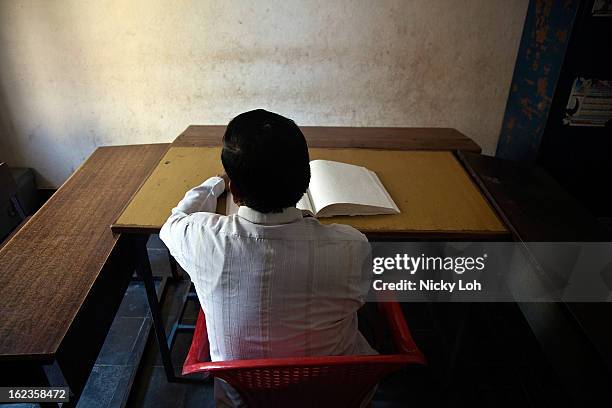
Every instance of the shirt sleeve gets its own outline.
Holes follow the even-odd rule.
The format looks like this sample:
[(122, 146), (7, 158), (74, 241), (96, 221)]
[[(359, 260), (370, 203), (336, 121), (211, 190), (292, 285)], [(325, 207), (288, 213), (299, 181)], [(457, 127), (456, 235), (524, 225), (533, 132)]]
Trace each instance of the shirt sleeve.
[(370, 244), (364, 235), (364, 241), (360, 242), (361, 260), (361, 274), (360, 297), (359, 299), (362, 305), (366, 303), (368, 299), (367, 299), (371, 289), (371, 283), (373, 278), (372, 267), (372, 249)]
[(165, 243), (171, 254), (183, 268), (189, 273), (188, 266), (190, 263), (188, 259), (188, 255), (185, 249), (189, 249), (189, 233), (192, 228), (192, 220), (190, 215), (196, 213), (214, 213), (217, 206), (217, 199), (225, 190), (225, 183), (223, 178), (215, 176), (208, 179), (200, 185), (188, 191), (180, 202), (171, 211), (171, 215), (161, 228), (159, 236), (161, 240)]
[(225, 183), (222, 177), (215, 176), (208, 179), (200, 185), (188, 191), (183, 199), (178, 203), (176, 207), (172, 209), (172, 215), (171, 217), (177, 214), (188, 215), (197, 212), (215, 212), (218, 198), (225, 190)]

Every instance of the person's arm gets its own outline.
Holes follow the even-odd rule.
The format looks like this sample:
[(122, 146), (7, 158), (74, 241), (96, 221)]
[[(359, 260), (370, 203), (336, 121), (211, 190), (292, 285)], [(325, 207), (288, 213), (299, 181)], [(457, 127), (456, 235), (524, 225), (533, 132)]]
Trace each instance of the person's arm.
[(183, 217), (196, 212), (215, 212), (218, 198), (226, 189), (224, 178), (220, 176), (215, 176), (208, 179), (200, 185), (193, 188), (186, 193), (184, 198), (178, 203), (176, 207), (172, 209), (172, 214), (169, 220), (176, 216)]
[(165, 244), (172, 255), (185, 270), (188, 265), (185, 258), (186, 254), (184, 248), (188, 249), (189, 231), (191, 222), (190, 215), (199, 212), (214, 213), (217, 206), (217, 200), (226, 189), (226, 183), (223, 177), (216, 176), (208, 179), (200, 185), (188, 191), (183, 198), (171, 212), (171, 215), (162, 227), (159, 234), (160, 238)]

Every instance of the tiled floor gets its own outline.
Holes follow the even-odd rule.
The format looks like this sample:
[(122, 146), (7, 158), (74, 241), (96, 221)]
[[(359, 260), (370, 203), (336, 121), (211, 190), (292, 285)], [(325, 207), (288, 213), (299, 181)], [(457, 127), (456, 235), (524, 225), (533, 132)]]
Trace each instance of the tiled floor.
[[(388, 377), (380, 385), (372, 403), (375, 408), (436, 406), (557, 407), (567, 403), (520, 313), (514, 304), (419, 304), (403, 304), (404, 311), (415, 340), (429, 359), (430, 367), (426, 370), (405, 370)], [(131, 407), (213, 407), (212, 383), (188, 384), (167, 383), (154, 337), (147, 335), (150, 325), (143, 284), (136, 281), (130, 285), (78, 407), (118, 407), (126, 404)], [(162, 310), (165, 320), (179, 312), (181, 294), (188, 290), (189, 280), (170, 282), (167, 287)], [(160, 241), (154, 238), (149, 244), (153, 270), (156, 275), (170, 274), (167, 255)], [(173, 363), (179, 371), (191, 340), (191, 333), (179, 333), (173, 349)], [(457, 333), (465, 316), (464, 336), (454, 361), (451, 356)], [(198, 305), (192, 304), (186, 309), (184, 322), (195, 322)], [(136, 357), (141, 354), (142, 358), (139, 365)], [(128, 395), (128, 388), (133, 379), (133, 385)]]

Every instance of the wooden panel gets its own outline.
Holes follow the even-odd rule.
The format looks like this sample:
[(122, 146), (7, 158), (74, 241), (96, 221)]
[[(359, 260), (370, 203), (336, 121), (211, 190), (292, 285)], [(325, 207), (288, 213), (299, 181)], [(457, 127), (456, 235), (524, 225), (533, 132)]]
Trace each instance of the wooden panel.
[[(466, 153), (459, 156), (505, 219), (516, 240), (530, 242), (608, 242), (612, 237), (610, 233), (548, 174), (540, 168), (530, 164)], [(573, 303), (520, 303), (521, 309), (543, 349), (568, 387), (574, 389), (582, 387), (596, 392), (600, 381), (610, 383), (610, 369), (612, 365), (612, 329), (610, 322), (612, 303)], [(600, 366), (607, 364), (607, 374), (602, 374)]]
[(459, 157), (490, 199), (507, 220), (507, 224), (517, 240), (529, 242), (592, 241), (607, 241), (612, 238), (610, 233), (548, 174), (539, 167), (529, 164), (468, 153), (460, 153)]
[(0, 359), (31, 358), (50, 358), (55, 353), (118, 239), (110, 230), (109, 226), (117, 217), (127, 202), (154, 167), (169, 146), (164, 144), (108, 147), (98, 148), (90, 157), (26, 224), (13, 237), (0, 251)]
[[(403, 151), (392, 151), (357, 149), (326, 149), (310, 148), (311, 159), (327, 159), (362, 165), (376, 172), (402, 212), (398, 215), (363, 216), (357, 217), (335, 217), (331, 219), (321, 219), (325, 223), (345, 223), (353, 226), (365, 233), (384, 234), (388, 233), (453, 234), (503, 234), (507, 231), (451, 152)], [(171, 210), (190, 188), (199, 184), (209, 176), (222, 172), (219, 147), (172, 147), (114, 225), (112, 230), (128, 232), (158, 231), (169, 215)]]
[[(480, 153), (481, 149), (476, 143), (466, 136), (454, 129), (448, 128), (408, 128), (326, 127), (300, 126), (310, 147), (327, 148), (359, 148), (401, 150), (462, 150)], [(193, 147), (220, 146), (226, 126), (217, 126), (191, 125), (173, 142), (172, 147)]]

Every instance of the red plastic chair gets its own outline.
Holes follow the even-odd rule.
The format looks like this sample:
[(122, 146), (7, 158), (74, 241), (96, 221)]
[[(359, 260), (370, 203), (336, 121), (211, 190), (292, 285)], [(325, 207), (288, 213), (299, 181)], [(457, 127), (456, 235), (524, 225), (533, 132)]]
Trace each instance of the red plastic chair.
[(387, 355), (333, 356), (241, 360), (209, 362), (209, 346), (204, 312), (199, 313), (192, 343), (183, 367), (183, 374), (204, 373), (224, 380), (236, 389), (249, 407), (359, 407), (374, 386), (390, 373), (408, 365), (426, 366), (426, 359), (414, 342), (404, 318), (399, 304), (395, 302), (378, 303), (380, 313), (384, 317), (393, 338), (397, 354)]

